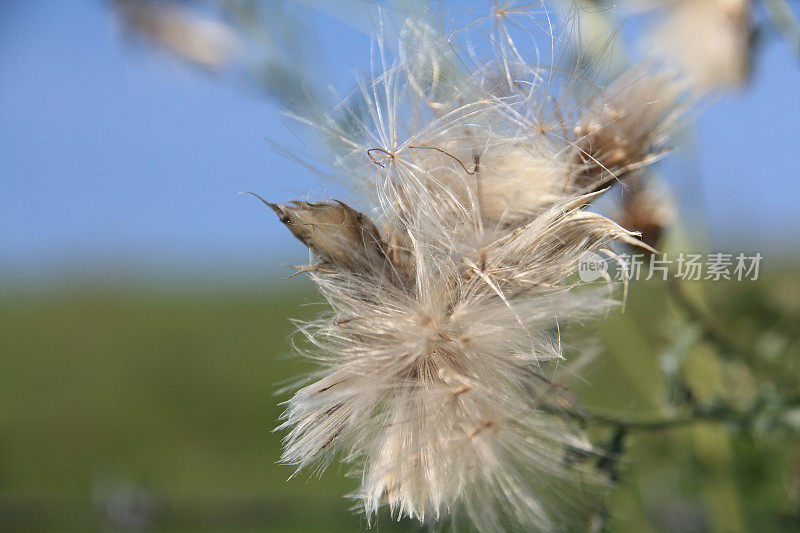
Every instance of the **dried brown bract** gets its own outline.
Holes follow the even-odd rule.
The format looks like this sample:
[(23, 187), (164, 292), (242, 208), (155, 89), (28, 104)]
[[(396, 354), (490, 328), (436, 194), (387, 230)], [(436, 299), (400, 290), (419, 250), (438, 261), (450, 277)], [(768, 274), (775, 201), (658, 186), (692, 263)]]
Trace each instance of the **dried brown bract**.
[(574, 129), (575, 145), (578, 149), (576, 157), (578, 168), (575, 182), (577, 187), (588, 192), (597, 191), (631, 172), (651, 164), (664, 153), (664, 145), (679, 114), (678, 99), (681, 93), (681, 85), (670, 75), (646, 75), (639, 71), (632, 71), (620, 77), (590, 103)]
[(377, 227), (369, 217), (338, 200), (314, 203), (303, 201), (292, 201), (285, 204), (274, 204), (259, 198), (274, 211), (295, 237), (308, 247), (312, 253), (320, 259), (319, 263), (299, 269), (303, 271), (345, 271), (364, 274), (388, 276), (395, 282), (400, 282), (400, 276), (387, 254), (387, 245), (383, 240)]

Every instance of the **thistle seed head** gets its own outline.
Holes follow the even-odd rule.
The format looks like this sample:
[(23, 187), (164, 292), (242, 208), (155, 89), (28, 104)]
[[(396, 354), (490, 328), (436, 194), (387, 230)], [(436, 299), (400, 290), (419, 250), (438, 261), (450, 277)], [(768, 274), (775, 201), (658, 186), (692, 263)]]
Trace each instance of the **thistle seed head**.
[[(375, 222), (340, 202), (269, 204), (285, 224), (323, 263), (309, 275), (331, 309), (310, 322), (299, 323), (296, 352), (318, 363), (317, 371), (303, 378), (287, 403), (279, 429), (286, 432), (282, 461), (299, 469), (324, 469), (337, 457), (351, 466), (362, 483), (355, 495), (368, 518), (386, 505), (395, 517), (413, 517), (425, 523), (462, 516), (481, 531), (524, 528), (569, 529), (596, 510), (596, 493), (604, 484), (589, 460), (595, 451), (578, 423), (580, 407), (564, 386), (571, 355), (560, 335), (562, 325), (598, 316), (619, 303), (608, 285), (582, 285), (576, 273), (584, 252), (613, 255), (610, 248), (617, 240), (639, 245), (636, 235), (588, 208), (600, 192), (594, 180), (607, 169), (614, 177), (650, 161), (673, 101), (668, 84), (642, 77), (614, 86), (585, 106), (575, 94), (576, 78), (564, 80), (564, 67), (526, 64), (510, 38), (499, 39), (491, 69), (471, 57), (455, 63), (424, 50), (398, 66), (387, 66), (371, 81), (362, 83), (355, 103), (319, 120), (303, 119), (321, 134), (337, 166), (368, 205)], [(492, 23), (502, 37), (517, 8), (508, 7)], [(436, 84), (436, 106), (430, 106), (434, 74), (446, 71), (450, 79)]]

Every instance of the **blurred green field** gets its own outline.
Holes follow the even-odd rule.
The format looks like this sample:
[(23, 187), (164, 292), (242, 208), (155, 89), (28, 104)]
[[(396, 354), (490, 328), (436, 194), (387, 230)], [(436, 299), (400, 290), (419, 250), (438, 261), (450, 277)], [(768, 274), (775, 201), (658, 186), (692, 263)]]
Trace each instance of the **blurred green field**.
[(321, 480), (308, 480), (308, 475), (285, 482), (293, 470), (277, 464), (281, 436), (271, 431), (281, 410), (274, 394), (279, 382), (303, 370), (300, 362), (283, 357), (292, 328), (286, 317), (307, 315), (314, 310), (298, 307), (314, 294), (263, 293), (231, 296), (194, 294), (183, 291), (72, 289), (49, 294), (7, 296), (0, 305), (3, 372), (0, 381), (0, 529), (82, 529), (105, 526), (136, 529), (147, 526), (194, 530), (201, 528), (235, 528), (280, 531), (352, 531), (360, 528), (360, 520), (349, 513), (342, 495), (356, 486), (333, 470)]
[[(303, 371), (303, 363), (285, 356), (292, 327), (287, 318), (313, 315), (319, 308), (314, 291), (306, 283), (302, 289), (216, 292), (158, 289), (86, 288), (6, 293), (0, 300), (0, 338), (3, 370), (0, 374), (0, 530), (104, 530), (149, 529), (176, 531), (359, 531), (365, 521), (349, 511), (350, 502), (342, 497), (356, 485), (336, 465), (319, 480), (306, 475), (287, 481), (292, 469), (278, 465), (281, 435), (271, 432), (281, 411), (275, 392), (280, 382)], [(704, 425), (634, 438), (624, 464), (623, 489), (610, 499), (611, 527), (615, 531), (680, 530), (745, 531), (760, 523), (763, 531), (794, 528), (796, 516), (786, 488), (793, 450), (765, 450), (749, 437), (730, 440), (718, 427)], [(657, 354), (662, 345), (668, 298), (658, 284), (634, 283), (625, 314), (614, 313), (600, 330), (611, 350), (587, 370), (583, 393), (589, 405), (632, 413), (649, 413), (665, 391), (659, 389)], [(715, 301), (743, 322), (734, 330), (747, 339), (746, 313), (774, 314), (778, 324), (796, 319), (800, 277), (792, 274), (745, 286), (719, 284), (709, 288)], [(411, 523), (395, 525), (383, 518), (378, 530), (410, 530)], [(778, 308), (758, 307), (769, 291), (776, 294)]]

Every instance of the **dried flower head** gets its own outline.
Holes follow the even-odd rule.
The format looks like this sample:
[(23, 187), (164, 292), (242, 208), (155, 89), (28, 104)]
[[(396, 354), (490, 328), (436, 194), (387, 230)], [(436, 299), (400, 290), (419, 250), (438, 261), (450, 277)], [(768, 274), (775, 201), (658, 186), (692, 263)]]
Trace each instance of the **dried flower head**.
[(623, 178), (626, 174), (651, 164), (664, 153), (664, 145), (671, 132), (671, 128), (679, 115), (677, 103), (681, 92), (681, 85), (669, 74), (646, 74), (640, 69), (635, 69), (622, 75), (590, 102), (574, 131), (577, 145), (580, 149), (577, 155), (582, 166), (576, 181), (583, 188), (594, 190), (607, 186), (611, 180)]
[[(352, 465), (362, 484), (355, 496), (369, 518), (387, 504), (394, 517), (412, 517), (426, 523), (461, 515), (483, 532), (509, 528), (569, 529), (594, 511), (592, 495), (602, 481), (587, 459), (595, 451), (578, 424), (580, 409), (563, 385), (566, 350), (560, 336), (561, 325), (598, 315), (617, 303), (605, 286), (581, 288), (575, 273), (584, 252), (607, 253), (615, 240), (638, 244), (636, 236), (609, 219), (586, 210), (601, 188), (579, 181), (603, 168), (614, 177), (651, 161), (649, 149), (659, 137), (670, 98), (659, 93), (665, 84), (635, 81), (598, 98), (604, 105), (581, 105), (575, 73), (559, 64), (560, 52), (553, 46), (548, 62), (527, 63), (512, 40), (505, 19), (513, 9), (493, 14), (492, 29), (507, 37), (493, 41), (495, 58), (455, 61), (433, 44), (399, 65), (387, 67), (333, 114), (309, 122), (321, 133), (338, 166), (371, 207), (362, 214), (340, 202), (268, 204), (320, 261), (309, 274), (330, 306), (330, 312), (300, 326), (296, 351), (318, 363), (319, 370), (306, 378), (287, 404), (280, 429), (287, 431), (282, 461), (297, 467), (323, 469), (337, 456)], [(415, 35), (431, 35), (414, 20)], [(427, 69), (449, 73), (443, 81)]]

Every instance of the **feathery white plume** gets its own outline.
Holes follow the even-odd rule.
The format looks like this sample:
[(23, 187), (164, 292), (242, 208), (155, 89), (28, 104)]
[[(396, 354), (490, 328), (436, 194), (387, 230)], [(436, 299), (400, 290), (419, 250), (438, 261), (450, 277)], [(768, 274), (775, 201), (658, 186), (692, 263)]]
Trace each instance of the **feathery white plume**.
[[(574, 73), (559, 63), (561, 55), (553, 40), (549, 55), (527, 65), (501, 16), (491, 20), (501, 39), (492, 41), (495, 58), (483, 62), (476, 55), (459, 62), (430, 50), (407, 53), (405, 62), (382, 70), (336, 113), (312, 123), (323, 136), (341, 171), (356, 185), (371, 208), (363, 214), (341, 203), (270, 205), (321, 262), (306, 268), (330, 307), (330, 312), (299, 326), (298, 353), (317, 361), (319, 368), (287, 402), (280, 429), (288, 431), (282, 461), (298, 468), (324, 468), (339, 455), (362, 478), (357, 497), (368, 517), (386, 503), (396, 517), (409, 516), (426, 523), (463, 515), (482, 532), (517, 527), (565, 529), (592, 511), (592, 489), (601, 483), (589, 462), (574, 459), (594, 452), (576, 421), (577, 409), (555, 372), (565, 363), (559, 326), (593, 317), (616, 304), (604, 287), (580, 287), (575, 273), (584, 252), (604, 253), (614, 241), (638, 242), (632, 234), (610, 220), (585, 210), (602, 188), (583, 179), (599, 166), (616, 178), (636, 165), (645, 165), (672, 100), (668, 84), (653, 79), (612, 91), (625, 107), (610, 118), (607, 107), (581, 106)], [(439, 42), (416, 20), (407, 31), (425, 37), (420, 44)], [(536, 16), (552, 26), (545, 10)]]

